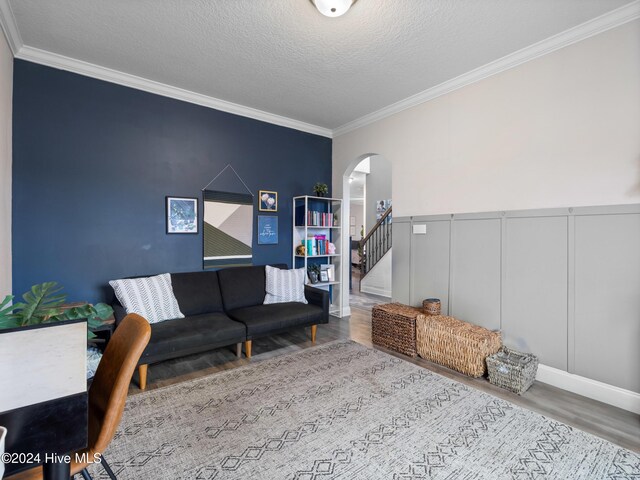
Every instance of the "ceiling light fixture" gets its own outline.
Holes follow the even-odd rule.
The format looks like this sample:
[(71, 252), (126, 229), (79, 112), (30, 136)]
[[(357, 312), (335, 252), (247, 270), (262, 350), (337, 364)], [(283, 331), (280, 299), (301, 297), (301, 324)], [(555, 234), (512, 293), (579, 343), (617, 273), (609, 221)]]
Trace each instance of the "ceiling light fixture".
[(338, 17), (346, 13), (350, 8), (357, 0), (310, 0), (321, 14), (330, 17)]
[(352, 183), (353, 182), (353, 178), (351, 176), (349, 179), (349, 183)]

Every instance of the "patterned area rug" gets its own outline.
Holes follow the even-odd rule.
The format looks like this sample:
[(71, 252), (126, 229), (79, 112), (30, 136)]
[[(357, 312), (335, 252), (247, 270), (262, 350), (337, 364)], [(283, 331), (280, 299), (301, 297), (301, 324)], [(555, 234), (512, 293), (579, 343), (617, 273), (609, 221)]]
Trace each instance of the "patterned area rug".
[[(393, 479), (633, 479), (640, 478), (640, 456), (601, 439), (436, 374), (385, 353), (347, 341), (340, 341), (130, 397), (120, 427), (105, 456), (120, 480), (131, 479)], [(102, 469), (91, 467), (93, 478), (107, 478)]]

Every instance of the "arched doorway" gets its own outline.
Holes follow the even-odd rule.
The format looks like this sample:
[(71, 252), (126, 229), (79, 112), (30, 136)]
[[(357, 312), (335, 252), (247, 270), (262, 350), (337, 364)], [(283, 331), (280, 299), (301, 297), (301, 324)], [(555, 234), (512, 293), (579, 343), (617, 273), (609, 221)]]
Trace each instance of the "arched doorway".
[[(391, 163), (383, 156), (376, 153), (368, 153), (359, 156), (350, 163), (343, 174), (342, 196), (344, 204), (345, 228), (342, 246), (345, 260), (343, 270), (343, 277), (350, 288), (345, 288), (343, 299), (345, 314), (350, 314), (353, 307), (370, 311), (371, 306), (390, 301), (391, 293), (391, 251), (383, 251), (376, 260), (380, 264), (361, 270), (361, 266), (372, 266), (372, 258), (366, 254), (372, 250), (368, 247), (359, 249), (361, 239), (370, 237), (367, 245), (371, 246), (374, 233), (377, 239), (384, 226), (389, 242), (384, 245), (390, 247), (391, 211), (381, 221), (389, 224), (382, 226), (379, 221), (392, 204), (392, 170)], [(365, 278), (360, 277), (364, 272)]]

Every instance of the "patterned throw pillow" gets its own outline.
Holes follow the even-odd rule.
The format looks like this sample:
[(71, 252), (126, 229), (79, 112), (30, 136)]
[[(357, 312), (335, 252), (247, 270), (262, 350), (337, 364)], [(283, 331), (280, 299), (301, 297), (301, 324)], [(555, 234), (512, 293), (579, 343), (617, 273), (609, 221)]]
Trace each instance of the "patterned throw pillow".
[(288, 270), (265, 266), (266, 278), (266, 294), (263, 304), (269, 304), (291, 302), (300, 302), (306, 304), (308, 303), (304, 294), (305, 271), (303, 268)]
[(135, 313), (141, 315), (150, 323), (156, 323), (171, 319), (184, 318), (173, 292), (170, 273), (155, 276), (142, 278), (114, 280), (109, 282), (118, 300), (128, 313)]

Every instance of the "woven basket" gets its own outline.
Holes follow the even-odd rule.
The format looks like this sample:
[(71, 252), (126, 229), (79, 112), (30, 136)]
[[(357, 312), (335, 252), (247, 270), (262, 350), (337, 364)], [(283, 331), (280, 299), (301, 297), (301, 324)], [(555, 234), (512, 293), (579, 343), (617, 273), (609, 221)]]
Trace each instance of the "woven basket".
[(502, 343), (500, 333), (490, 331), (484, 328), (447, 316), (423, 316), (418, 318), (416, 325), (417, 354), (426, 359), (473, 377), (483, 376), (486, 370), (486, 357), (497, 352), (500, 348)]
[(404, 354), (413, 357), (417, 356), (416, 345), (416, 319), (420, 317), (425, 317), (420, 309), (397, 303), (375, 305), (372, 310), (372, 343)]
[(431, 298), (423, 300), (423, 309), (425, 314), (433, 316), (441, 315), (441, 302), (439, 299)]
[(500, 351), (486, 359), (488, 368), (490, 383), (521, 395), (533, 384), (536, 376), (538, 365), (538, 359), (535, 355), (520, 352), (504, 347)]

